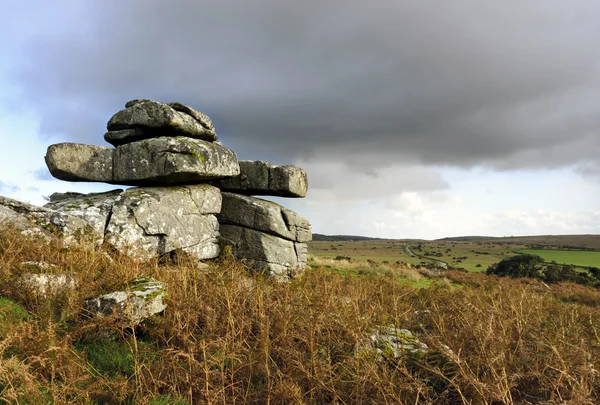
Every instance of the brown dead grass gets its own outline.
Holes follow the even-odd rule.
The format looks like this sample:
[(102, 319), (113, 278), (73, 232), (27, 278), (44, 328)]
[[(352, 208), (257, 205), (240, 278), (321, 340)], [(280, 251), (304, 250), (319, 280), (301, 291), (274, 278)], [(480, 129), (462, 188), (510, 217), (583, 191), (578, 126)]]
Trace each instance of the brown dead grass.
[[(550, 289), (538, 282), (450, 272), (444, 275), (462, 287), (447, 283), (434, 283), (432, 287), (416, 289), (398, 282), (398, 275), (392, 272), (360, 278), (315, 268), (289, 283), (280, 283), (249, 273), (243, 265), (227, 259), (214, 262), (208, 270), (199, 270), (185, 260), (167, 267), (155, 262), (142, 263), (116, 255), (109, 259), (102, 248), (89, 245), (66, 248), (56, 241), (49, 244), (27, 240), (14, 231), (0, 234), (0, 293), (22, 303), (30, 314), (29, 319), (16, 323), (0, 323), (0, 399), (8, 403), (40, 404), (45, 403), (169, 403), (166, 398), (192, 404), (516, 404), (598, 403), (599, 393), (600, 348), (598, 290), (580, 286), (553, 285)], [(168, 307), (164, 315), (148, 322), (134, 334), (124, 331), (117, 343), (125, 346), (132, 361), (130, 373), (106, 373), (91, 362), (86, 344), (95, 340), (99, 321), (87, 319), (81, 308), (84, 299), (119, 287), (140, 274), (152, 275), (167, 284)], [(58, 265), (55, 271), (73, 273), (81, 288), (44, 300), (18, 283), (21, 260), (42, 260)], [(393, 325), (410, 330), (431, 349), (428, 355), (383, 360), (374, 351), (360, 350), (366, 338), (377, 325)]]

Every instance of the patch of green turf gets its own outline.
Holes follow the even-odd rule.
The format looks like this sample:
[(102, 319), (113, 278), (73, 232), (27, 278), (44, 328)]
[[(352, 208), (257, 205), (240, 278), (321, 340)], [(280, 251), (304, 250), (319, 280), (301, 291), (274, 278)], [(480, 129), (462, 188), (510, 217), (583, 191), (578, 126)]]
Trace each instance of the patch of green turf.
[(521, 249), (517, 251), (521, 253), (540, 255), (546, 262), (550, 262), (554, 261), (559, 264), (571, 264), (576, 266), (593, 267), (600, 267), (600, 252), (592, 251), (563, 250), (553, 249)]
[(93, 341), (95, 342), (83, 343), (76, 345), (79, 350), (85, 350), (87, 353), (87, 358), (90, 364), (98, 371), (104, 374), (111, 375), (118, 373), (125, 375), (129, 375), (133, 374), (134, 368), (134, 360), (129, 345), (124, 341)]
[(29, 319), (29, 315), (25, 308), (16, 302), (8, 298), (0, 296), (0, 335), (5, 335), (10, 329), (16, 325)]

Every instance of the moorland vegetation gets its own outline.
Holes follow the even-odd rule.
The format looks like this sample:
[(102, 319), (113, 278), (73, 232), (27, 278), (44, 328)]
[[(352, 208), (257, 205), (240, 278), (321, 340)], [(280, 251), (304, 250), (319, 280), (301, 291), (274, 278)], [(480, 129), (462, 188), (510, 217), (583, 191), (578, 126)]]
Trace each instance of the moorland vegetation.
[[(572, 283), (545, 284), (536, 279), (501, 277), (470, 272), (446, 271), (435, 277), (413, 266), (312, 258), (310, 271), (284, 284), (249, 271), (245, 265), (226, 257), (218, 259), (201, 269), (183, 256), (171, 261), (136, 261), (100, 246), (88, 244), (66, 246), (59, 240), (41, 242), (12, 231), (1, 231), (0, 244), (0, 400), (9, 403), (34, 404), (352, 404), (592, 404), (600, 401), (600, 293), (596, 288)], [(85, 299), (118, 288), (144, 273), (165, 283), (168, 294), (165, 312), (133, 329), (86, 313), (82, 305)], [(43, 261), (56, 265), (43, 271), (72, 274), (80, 287), (44, 298), (19, 281), (26, 271), (23, 261)], [(407, 329), (429, 349), (396, 356), (385, 350), (376, 350), (367, 343), (374, 330), (381, 326)], [(115, 332), (111, 339), (97, 332), (108, 328)]]

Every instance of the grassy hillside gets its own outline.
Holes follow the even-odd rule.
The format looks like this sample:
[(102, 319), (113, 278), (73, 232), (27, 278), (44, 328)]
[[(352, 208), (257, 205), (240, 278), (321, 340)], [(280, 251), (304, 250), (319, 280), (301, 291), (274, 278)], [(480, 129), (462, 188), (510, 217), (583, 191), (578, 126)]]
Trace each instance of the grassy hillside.
[[(408, 266), (312, 258), (312, 270), (286, 284), (250, 273), (243, 265), (227, 259), (214, 261), (208, 269), (199, 270), (183, 258), (177, 263), (155, 261), (140, 263), (95, 246), (64, 246), (58, 242), (33, 242), (14, 232), (2, 232), (0, 240), (0, 402), (31, 404), (493, 404), (559, 403), (592, 404), (600, 401), (600, 292), (586, 286), (558, 284), (549, 286), (530, 280), (501, 279), (476, 273), (448, 272), (433, 278)], [(142, 272), (165, 282), (169, 294), (165, 313), (133, 331), (123, 330), (109, 319), (90, 319), (81, 306), (84, 299), (119, 288)], [(25, 260), (44, 261), (57, 265), (47, 271), (72, 273), (81, 287), (44, 299), (21, 282)], [(414, 340), (427, 345), (427, 351), (403, 350), (399, 356), (385, 347), (378, 352), (369, 342), (376, 329), (389, 326), (411, 330)], [(117, 333), (112, 341), (97, 332), (109, 329)], [(389, 249), (400, 252), (399, 245), (389, 245)]]

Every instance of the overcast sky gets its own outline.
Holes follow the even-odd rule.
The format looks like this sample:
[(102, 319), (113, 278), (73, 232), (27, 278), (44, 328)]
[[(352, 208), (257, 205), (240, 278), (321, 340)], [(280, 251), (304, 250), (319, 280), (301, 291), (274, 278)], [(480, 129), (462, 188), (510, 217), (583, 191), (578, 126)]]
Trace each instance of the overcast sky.
[(533, 234), (600, 233), (600, 2), (593, 0), (431, 0), (319, 1), (249, 0), (27, 1), (0, 0), (0, 194), (42, 205), (44, 195), (66, 190), (89, 192), (115, 188), (110, 185), (61, 182), (50, 177), (42, 158), (48, 145), (62, 141), (107, 145), (103, 139), (107, 120), (133, 98), (150, 98), (165, 102), (181, 101), (211, 116), (221, 141), (243, 159), (263, 159), (278, 164), (298, 164), (309, 173), (309, 195), (303, 200), (278, 200), (311, 220), (315, 233), (354, 234), (396, 238), (432, 238), (472, 234), (497, 236)]

